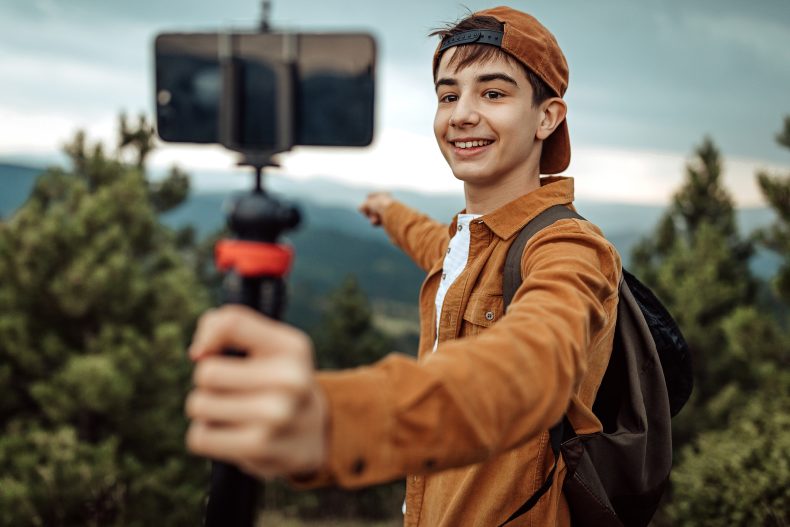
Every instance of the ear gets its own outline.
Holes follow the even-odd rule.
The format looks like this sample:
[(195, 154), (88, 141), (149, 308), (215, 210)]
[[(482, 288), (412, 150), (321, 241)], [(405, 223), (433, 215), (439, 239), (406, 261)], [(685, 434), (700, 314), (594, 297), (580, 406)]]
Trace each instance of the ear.
[(566, 117), (567, 109), (565, 101), (558, 97), (553, 97), (544, 101), (540, 106), (542, 118), (538, 125), (536, 132), (536, 139), (544, 140), (550, 136)]

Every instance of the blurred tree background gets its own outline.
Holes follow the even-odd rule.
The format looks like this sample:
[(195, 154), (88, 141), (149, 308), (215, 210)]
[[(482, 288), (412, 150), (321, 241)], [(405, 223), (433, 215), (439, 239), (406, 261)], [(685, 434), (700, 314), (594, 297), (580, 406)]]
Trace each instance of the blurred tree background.
[[(186, 457), (183, 446), (185, 428), (182, 407), (191, 371), (183, 356), (196, 316), (207, 307), (207, 298), (178, 242), (179, 236), (160, 224), (157, 215), (179, 204), (188, 194), (188, 178), (176, 170), (157, 184), (147, 180), (143, 164), (150, 149), (153, 130), (144, 118), (131, 128), (122, 117), (120, 149), (110, 154), (99, 144), (90, 146), (81, 132), (65, 149), (71, 161), (71, 169), (52, 168), (39, 177), (27, 202), (11, 217), (0, 224), (0, 415), (0, 524), (9, 526), (114, 525), (198, 525), (206, 477), (205, 462)], [(121, 160), (126, 156), (133, 156), (131, 164)]]
[[(183, 405), (191, 367), (183, 354), (199, 312), (218, 301), (219, 280), (212, 268), (212, 245), (219, 234), (198, 241), (192, 228), (173, 230), (163, 226), (159, 216), (183, 203), (189, 193), (189, 177), (174, 167), (165, 179), (149, 180), (144, 163), (154, 147), (152, 127), (143, 117), (133, 125), (121, 117), (118, 149), (109, 153), (80, 134), (65, 148), (71, 161), (69, 169), (52, 168), (39, 177), (26, 204), (0, 223), (0, 500), (0, 525), (199, 525), (208, 476), (207, 463), (185, 454)], [(707, 138), (693, 151), (684, 182), (653, 233), (634, 249), (631, 270), (653, 289), (677, 318), (692, 348), (697, 386), (691, 400), (673, 423), (676, 458), (671, 491), (654, 525), (748, 525), (782, 526), (790, 524), (790, 269), (790, 174), (757, 173), (756, 179), (777, 220), (771, 227), (752, 233), (737, 232), (734, 202), (721, 180), (726, 164), (712, 140)], [(398, 347), (407, 352), (413, 343), (377, 317), (357, 278), (349, 275), (330, 295), (298, 288), (291, 294), (301, 299), (290, 320), (312, 334), (320, 368), (345, 368), (372, 362)], [(281, 484), (266, 484), (261, 503), (278, 522), (300, 524), (330, 517), (372, 522), (398, 518), (403, 497), (402, 481), (359, 491), (294, 492)], [(775, 252), (784, 262), (771, 283), (754, 273), (749, 263), (759, 250)], [(790, 149), (789, 117), (776, 139)], [(301, 265), (313, 265), (323, 253), (303, 255)]]
[[(108, 153), (102, 144), (90, 145), (81, 131), (64, 149), (70, 159), (70, 168), (51, 168), (38, 178), (28, 200), (13, 215), (0, 221), (0, 446), (0, 526), (200, 525), (208, 479), (208, 464), (185, 453), (183, 402), (190, 383), (191, 365), (184, 354), (198, 315), (218, 300), (219, 279), (212, 265), (213, 244), (220, 234), (198, 241), (190, 227), (175, 231), (164, 226), (159, 217), (183, 202), (189, 193), (189, 176), (174, 167), (164, 179), (150, 181), (144, 165), (154, 146), (154, 130), (144, 117), (132, 125), (121, 115), (117, 150)], [(312, 329), (322, 367), (346, 367), (375, 360), (390, 351), (391, 341), (374, 326), (370, 304), (352, 276), (320, 303), (327, 316)], [(404, 485), (396, 483), (362, 491), (294, 493), (282, 485), (266, 485), (263, 502), (291, 516), (385, 518), (399, 512)]]
[[(758, 174), (757, 180), (764, 197), (776, 214), (775, 225), (747, 236), (736, 231), (733, 201), (721, 183), (722, 159), (712, 140), (705, 138), (686, 169), (686, 180), (653, 234), (634, 249), (632, 270), (654, 289), (678, 321), (691, 347), (695, 374), (695, 386), (691, 401), (673, 421), (675, 468), (671, 477), (672, 492), (656, 520), (657, 525), (709, 526), (784, 526), (790, 524), (790, 337), (787, 312), (790, 288), (790, 175)], [(776, 252), (784, 261), (774, 283), (764, 283), (750, 271), (749, 259), (758, 246)], [(790, 117), (776, 138), (781, 145), (790, 148)]]

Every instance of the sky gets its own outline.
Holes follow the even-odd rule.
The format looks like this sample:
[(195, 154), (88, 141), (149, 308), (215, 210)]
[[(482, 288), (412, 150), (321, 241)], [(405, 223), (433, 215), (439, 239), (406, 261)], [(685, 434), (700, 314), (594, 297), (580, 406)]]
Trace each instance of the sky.
[[(740, 206), (756, 205), (762, 201), (753, 179), (757, 169), (790, 174), (790, 151), (780, 148), (773, 138), (790, 112), (790, 0), (639, 0), (532, 0), (508, 4), (537, 16), (555, 35), (569, 62), (568, 115), (573, 157), (566, 175), (575, 176), (578, 198), (606, 201), (665, 203), (682, 180), (684, 163), (707, 134), (725, 155), (725, 181)], [(50, 157), (80, 128), (94, 139), (114, 144), (118, 112), (154, 114), (153, 39), (159, 32), (224, 30), (257, 26), (261, 11), (259, 0), (135, 0), (0, 0), (0, 159)], [(432, 28), (460, 18), (468, 11), (497, 5), (481, 1), (415, 0), (380, 2), (370, 0), (274, 0), (270, 19), (276, 28), (304, 31), (370, 31), (378, 40), (376, 132), (373, 145), (363, 149), (298, 148), (280, 156), (283, 171), (293, 178), (324, 177), (376, 189), (399, 188), (441, 192), (459, 192), (461, 187), (444, 163), (433, 138), (432, 123), (436, 102), (429, 65), (437, 40), (426, 37)], [(175, 162), (195, 173), (198, 189), (250, 184), (243, 175), (207, 176), (233, 169), (236, 158), (218, 147), (161, 146), (150, 162), (161, 169)]]

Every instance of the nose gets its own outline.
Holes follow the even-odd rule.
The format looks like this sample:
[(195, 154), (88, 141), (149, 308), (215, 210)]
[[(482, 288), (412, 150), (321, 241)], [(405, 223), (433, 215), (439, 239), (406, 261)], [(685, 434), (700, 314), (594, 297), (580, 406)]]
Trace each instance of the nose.
[(479, 122), (480, 118), (477, 107), (475, 105), (472, 97), (460, 97), (454, 106), (449, 122), (450, 126), (457, 127), (473, 126)]

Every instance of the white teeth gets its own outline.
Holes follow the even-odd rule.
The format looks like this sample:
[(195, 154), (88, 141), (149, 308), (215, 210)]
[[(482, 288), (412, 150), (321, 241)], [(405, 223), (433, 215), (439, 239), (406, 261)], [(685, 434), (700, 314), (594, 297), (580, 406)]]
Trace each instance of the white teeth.
[(493, 141), (485, 140), (473, 140), (475, 141), (458, 142), (454, 142), (454, 145), (458, 148), (464, 149), (472, 147), (485, 146), (491, 143)]

